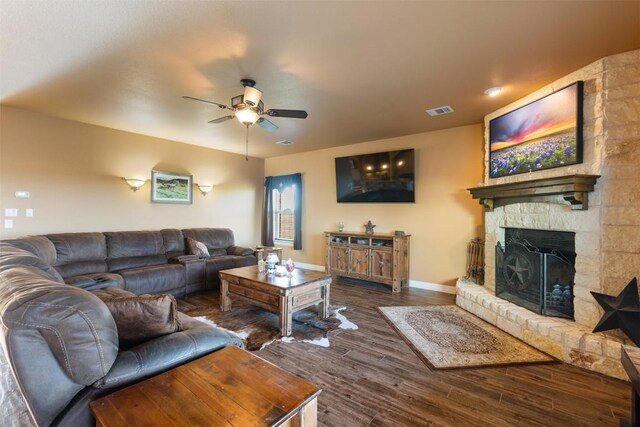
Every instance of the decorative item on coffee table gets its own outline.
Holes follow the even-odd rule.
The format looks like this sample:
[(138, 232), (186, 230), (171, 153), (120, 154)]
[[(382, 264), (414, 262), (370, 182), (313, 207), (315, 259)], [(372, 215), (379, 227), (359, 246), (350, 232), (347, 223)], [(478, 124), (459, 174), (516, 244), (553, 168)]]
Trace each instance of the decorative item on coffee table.
[(258, 260), (262, 259), (266, 261), (267, 256), (271, 253), (275, 253), (281, 261), (282, 257), (282, 253), (283, 249), (281, 247), (271, 246), (256, 246), (254, 254)]

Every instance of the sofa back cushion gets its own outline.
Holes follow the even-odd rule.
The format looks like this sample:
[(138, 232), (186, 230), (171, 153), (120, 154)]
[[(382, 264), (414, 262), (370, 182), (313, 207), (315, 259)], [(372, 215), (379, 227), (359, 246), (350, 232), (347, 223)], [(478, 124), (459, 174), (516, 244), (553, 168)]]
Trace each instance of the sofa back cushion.
[(35, 267), (44, 272), (47, 273), (47, 277), (59, 283), (63, 283), (63, 279), (54, 267), (31, 252), (14, 246), (4, 241), (0, 243), (0, 268), (5, 269), (16, 266), (30, 266)]
[(0, 337), (11, 368), (29, 407), (38, 425), (50, 425), (57, 414), (66, 407), (78, 392), (108, 374), (118, 354), (118, 339), (116, 325), (106, 305), (95, 296), (84, 290), (52, 281), (40, 269), (24, 266), (0, 271), (0, 328)]
[(44, 236), (29, 236), (4, 241), (16, 247), (30, 252), (35, 255), (43, 261), (53, 266), (56, 265), (57, 258), (56, 249), (52, 242)]
[(179, 229), (164, 229), (160, 231), (163, 238), (164, 247), (168, 258), (180, 256), (185, 254), (185, 241), (184, 237), (182, 233)]
[(64, 278), (72, 277), (78, 275), (93, 273), (107, 272), (106, 255), (107, 255), (105, 238), (102, 233), (94, 232), (89, 233), (68, 233), (50, 234), (45, 236), (53, 243), (56, 250), (57, 258), (55, 265), (57, 269)]
[(108, 261), (109, 271), (118, 271), (126, 269), (165, 264), (167, 261), (162, 233), (159, 231), (132, 231), (130, 232), (108, 232), (104, 233), (106, 237), (108, 254)]
[(194, 228), (190, 229), (184, 229), (182, 232), (185, 238), (189, 238), (204, 243), (207, 247), (210, 253), (216, 249), (225, 249), (234, 245), (234, 236), (232, 230), (225, 228)]

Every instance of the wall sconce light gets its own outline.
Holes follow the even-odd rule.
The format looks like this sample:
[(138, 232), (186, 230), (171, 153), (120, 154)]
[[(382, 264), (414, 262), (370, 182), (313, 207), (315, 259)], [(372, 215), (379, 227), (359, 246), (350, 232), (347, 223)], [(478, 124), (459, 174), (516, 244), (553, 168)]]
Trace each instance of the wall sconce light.
[(197, 188), (198, 187), (201, 192), (203, 196), (205, 196), (212, 190), (214, 186), (212, 185), (196, 184)]
[(122, 178), (130, 187), (132, 191), (136, 192), (141, 187), (145, 184), (146, 180), (140, 179), (132, 179)]

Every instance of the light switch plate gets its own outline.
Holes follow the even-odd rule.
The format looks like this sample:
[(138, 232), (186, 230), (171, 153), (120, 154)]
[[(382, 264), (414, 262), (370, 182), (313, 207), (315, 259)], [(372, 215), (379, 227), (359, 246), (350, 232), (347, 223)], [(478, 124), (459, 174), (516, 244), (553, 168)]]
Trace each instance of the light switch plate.
[(5, 219), (4, 222), (4, 227), (5, 229), (9, 229), (13, 228), (13, 220), (11, 219)]
[(25, 216), (28, 217), (33, 217), (33, 209), (29, 208), (28, 208), (26, 209), (25, 210)]
[(17, 217), (18, 215), (18, 209), (16, 208), (5, 208), (5, 217)]

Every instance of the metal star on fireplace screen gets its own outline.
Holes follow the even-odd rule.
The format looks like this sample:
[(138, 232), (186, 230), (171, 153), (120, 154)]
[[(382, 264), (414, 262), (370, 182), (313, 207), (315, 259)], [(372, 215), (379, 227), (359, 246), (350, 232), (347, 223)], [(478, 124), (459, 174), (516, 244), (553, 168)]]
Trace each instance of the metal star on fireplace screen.
[(530, 282), (530, 274), (532, 266), (529, 259), (523, 254), (516, 252), (508, 255), (505, 260), (505, 265), (503, 269), (503, 274), (509, 286), (516, 289), (521, 290), (526, 288)]

